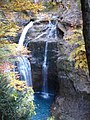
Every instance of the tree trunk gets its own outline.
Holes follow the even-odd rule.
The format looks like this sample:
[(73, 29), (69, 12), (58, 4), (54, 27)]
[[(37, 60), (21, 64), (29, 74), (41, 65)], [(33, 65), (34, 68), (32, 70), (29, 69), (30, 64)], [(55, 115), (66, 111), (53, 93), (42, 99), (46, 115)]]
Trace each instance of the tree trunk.
[(86, 52), (87, 59), (89, 71), (89, 77), (90, 75), (90, 0), (81, 0), (82, 16), (83, 18), (83, 32), (85, 44)]

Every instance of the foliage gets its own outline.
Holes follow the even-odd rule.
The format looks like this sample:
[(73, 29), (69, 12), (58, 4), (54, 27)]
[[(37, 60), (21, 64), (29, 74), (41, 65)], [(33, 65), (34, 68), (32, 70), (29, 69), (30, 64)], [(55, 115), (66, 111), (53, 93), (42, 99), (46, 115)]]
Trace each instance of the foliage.
[(13, 64), (16, 60), (17, 56), (19, 56), (23, 54), (29, 53), (29, 52), (26, 48), (22, 47), (21, 48), (18, 52), (18, 45), (16, 43), (12, 43), (4, 40), (1, 40), (0, 43), (0, 73), (9, 72), (11, 70), (15, 67)]
[(38, 11), (44, 10), (42, 9), (44, 8), (41, 3), (37, 4), (34, 3), (29, 0), (12, 0), (11, 2), (3, 5), (1, 2), (1, 6), (4, 10), (17, 11), (23, 11), (30, 10), (34, 12), (35, 13)]
[(72, 61), (73, 59), (75, 62), (75, 68), (78, 69), (79, 68), (87, 72), (88, 72), (88, 69), (86, 55), (85, 46), (83, 38), (82, 31), (81, 29), (77, 29), (72, 31), (74, 32), (72, 33), (75, 33), (70, 36), (64, 39), (68, 40), (68, 43), (73, 46), (73, 45), (77, 45), (76, 46), (72, 52), (70, 54), (70, 58), (68, 58)]
[(6, 74), (0, 74), (0, 113), (2, 116), (2, 120), (4, 119), (13, 120), (25, 120), (25, 119), (29, 113), (31, 117), (33, 113), (34, 115), (34, 107), (33, 100), (33, 96), (32, 92), (33, 94), (32, 88), (26, 88), (21, 91), (17, 91), (14, 87), (13, 89), (13, 85), (12, 87), (10, 83), (11, 79), (10, 81), (11, 74), (9, 77), (9, 75), (5, 73)]
[(0, 40), (0, 89), (0, 113), (2, 117), (2, 120), (6, 118), (9, 120), (25, 120), (25, 119), (29, 113), (31, 117), (33, 113), (34, 115), (34, 111), (33, 96), (33, 92), (32, 88), (27, 87), (25, 82), (24, 81), (20, 81), (17, 76), (19, 76), (18, 75), (12, 72), (10, 72), (15, 66), (12, 65), (12, 64), (15, 60), (16, 56), (19, 55), (26, 54), (27, 52), (26, 48), (22, 47), (22, 50), (24, 51), (17, 51), (18, 45), (14, 43), (6, 41), (7, 40)]
[(16, 116), (15, 112), (16, 114), (15, 107), (15, 102), (14, 97), (11, 97), (10, 94), (7, 93), (7, 92), (9, 88), (8, 83), (5, 76), (2, 75), (4, 74), (0, 74), (0, 114), (2, 114), (2, 120), (5, 119), (5, 115), (9, 120), (9, 118), (12, 119)]
[(0, 89), (0, 116), (3, 118), (0, 118), (0, 119), (5, 120), (21, 120), (25, 120), (28, 115), (31, 116), (34, 114), (33, 94), (33, 91), (31, 87), (27, 87), (25, 82), (18, 79), (19, 78), (17, 73), (15, 73), (11, 72), (14, 67), (13, 63), (16, 59), (15, 58), (19, 55), (25, 54), (25, 56), (27, 52), (28, 54), (28, 50), (26, 48), (22, 47), (20, 47), (20, 51), (18, 53), (18, 45), (15, 43), (13, 43), (4, 39), (4, 37), (11, 36), (13, 32), (14, 33), (17, 32), (18, 28), (17, 27), (14, 29), (15, 26), (11, 24), (9, 24), (6, 26), (5, 24), (1, 23), (1, 28), (3, 32), (3, 35), (1, 32), (0, 37)]
[[(19, 46), (15, 43), (12, 43), (8, 38), (12, 37), (12, 38), (17, 36), (17, 34), (20, 29), (20, 27), (15, 24), (17, 23), (14, 23), (8, 20), (4, 20), (6, 21), (0, 22), (0, 89), (0, 116), (2, 120), (25, 120), (29, 114), (30, 118), (34, 113), (34, 109), (33, 96), (33, 91), (31, 87), (27, 87), (25, 81), (21, 81), (18, 79), (19, 77), (18, 73), (11, 72), (14, 67), (16, 67), (12, 64), (16, 61), (16, 56), (27, 55), (25, 54), (30, 52), (25, 48), (23, 47), (17, 47)], [(8, 11), (6, 12), (10, 14), (9, 18), (13, 16), (8, 12), (19, 11), (24, 11), (22, 12), (28, 11), (32, 11), (35, 13), (42, 10), (43, 8), (44, 7), (40, 4), (35, 4), (31, 2), (29, 1), (31, 0), (7, 0), (7, 1), (6, 5), (5, 2), (0, 2), (0, 9), (1, 7), (3, 11)]]
[(7, 23), (0, 22), (0, 38), (4, 37), (11, 36), (15, 37), (16, 36), (18, 31), (19, 31), (20, 27), (14, 24), (13, 22)]

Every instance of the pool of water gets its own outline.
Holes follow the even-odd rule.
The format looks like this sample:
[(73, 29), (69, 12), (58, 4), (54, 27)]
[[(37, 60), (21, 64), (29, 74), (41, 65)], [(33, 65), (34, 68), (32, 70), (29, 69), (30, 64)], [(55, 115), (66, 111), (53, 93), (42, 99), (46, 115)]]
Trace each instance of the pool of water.
[(49, 96), (49, 93), (47, 97), (47, 94), (45, 98), (45, 94), (44, 96), (42, 93), (35, 93), (34, 97), (34, 101), (36, 106), (36, 111), (35, 109), (36, 115), (32, 116), (33, 117), (27, 120), (47, 120), (47, 119), (50, 115), (50, 107), (53, 101), (53, 96), (51, 93)]

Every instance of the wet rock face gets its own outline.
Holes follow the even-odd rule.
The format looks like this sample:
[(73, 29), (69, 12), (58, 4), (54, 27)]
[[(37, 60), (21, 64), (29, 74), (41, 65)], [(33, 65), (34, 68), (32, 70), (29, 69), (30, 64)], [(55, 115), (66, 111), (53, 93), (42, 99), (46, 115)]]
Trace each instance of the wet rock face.
[(28, 47), (29, 45), (29, 49), (31, 52), (31, 62), (32, 72), (33, 86), (35, 90), (39, 89), (42, 84), (42, 68), (44, 53), (44, 49), (45, 43), (43, 42), (34, 42), (36, 43), (32, 42), (30, 43), (29, 43)]
[(58, 76), (59, 80), (66, 79), (67, 79), (73, 82), (73, 86), (75, 87), (76, 91), (82, 92), (80, 93), (86, 92), (86, 94), (90, 94), (90, 80), (88, 76), (84, 71), (78, 69), (78, 70), (75, 69), (74, 64), (74, 63), (69, 61), (69, 56), (71, 52), (74, 48), (68, 44), (65, 40), (61, 39), (61, 40), (58, 46), (59, 52), (60, 50), (59, 56), (57, 60), (57, 62)]
[(55, 120), (89, 120), (90, 118), (90, 95), (89, 97), (90, 91), (90, 86), (88, 77), (83, 72), (75, 70), (73, 63), (71, 63), (68, 59), (71, 48), (70, 47), (66, 42), (65, 40), (61, 39), (60, 40), (59, 44), (58, 42), (59, 55), (57, 61), (58, 78), (60, 87), (59, 90), (59, 94), (56, 98), (54, 103), (53, 104), (51, 108), (52, 115), (56, 116), (55, 117)]
[[(34, 41), (30, 42), (28, 46), (30, 51), (31, 51), (31, 62), (32, 70), (33, 82), (34, 90), (36, 91), (41, 90), (42, 86), (42, 66), (44, 61), (45, 49), (45, 43), (47, 43), (43, 41), (33, 42)], [(52, 90), (54, 89), (56, 91), (58, 87), (57, 72), (57, 68), (56, 64), (57, 58), (57, 42), (49, 42), (48, 45), (47, 57), (48, 73), (48, 86), (51, 91), (52, 88)]]

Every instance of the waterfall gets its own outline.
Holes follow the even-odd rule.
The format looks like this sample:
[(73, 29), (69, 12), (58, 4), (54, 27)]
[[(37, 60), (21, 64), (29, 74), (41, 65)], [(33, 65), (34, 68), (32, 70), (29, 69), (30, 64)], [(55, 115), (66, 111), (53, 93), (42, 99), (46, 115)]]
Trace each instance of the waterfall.
[[(18, 56), (17, 58), (18, 62), (17, 67), (20, 75), (20, 79), (23, 80), (25, 80), (27, 84), (27, 86), (32, 86), (32, 80), (31, 67), (29, 60), (24, 56)], [(33, 26), (33, 22), (30, 22), (29, 24), (25, 26), (19, 40), (19, 41), (18, 45), (19, 43), (18, 51), (21, 47), (22, 45), (23, 47), (23, 43), (25, 39), (27, 31), (29, 31), (27, 30)]]
[(56, 25), (52, 24), (52, 23), (50, 20), (48, 26), (48, 31), (46, 32), (48, 32), (46, 37), (47, 39), (46, 43), (45, 44), (45, 48), (44, 57), (44, 61), (42, 67), (42, 79), (43, 83), (42, 88), (42, 97), (47, 99), (48, 97), (49, 99), (48, 86), (48, 69), (47, 60), (48, 46), (48, 39), (52, 38), (56, 38), (57, 36), (56, 35), (56, 31), (55, 33), (56, 29)]
[(44, 98), (48, 98), (49, 97), (48, 92), (48, 80), (47, 82), (48, 72), (47, 59), (47, 52), (48, 46), (48, 42), (46, 42), (45, 47), (45, 51), (44, 60), (42, 68), (42, 76), (43, 82), (42, 89), (42, 93)]
[(18, 64), (17, 65), (20, 76), (21, 81), (22, 80), (25, 80), (27, 82), (27, 86), (32, 86), (32, 80), (31, 67), (29, 60), (26, 58), (24, 57), (26, 56), (19, 56), (18, 58), (17, 56), (18, 62)]
[(23, 46), (23, 45), (25, 38), (27, 32), (29, 28), (31, 28), (33, 26), (33, 22), (31, 22), (25, 26), (19, 40), (19, 44), (18, 42), (19, 46)]

